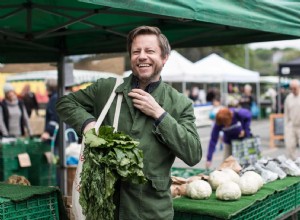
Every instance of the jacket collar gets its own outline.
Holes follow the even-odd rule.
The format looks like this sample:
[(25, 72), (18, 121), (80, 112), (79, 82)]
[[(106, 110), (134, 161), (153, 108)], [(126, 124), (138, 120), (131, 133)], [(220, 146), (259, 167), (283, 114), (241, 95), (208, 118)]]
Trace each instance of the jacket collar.
[[(161, 77), (160, 77), (159, 81), (150, 83), (145, 89), (146, 92), (151, 93), (156, 89), (161, 82)], [(132, 83), (131, 85), (132, 89), (137, 88), (139, 88), (139, 85), (140, 83), (138, 78), (132, 74)]]
[[(124, 77), (124, 82), (119, 86), (118, 87), (116, 90), (117, 93), (122, 92), (122, 91), (131, 89), (135, 88), (139, 88), (139, 82), (137, 77), (132, 74), (125, 78)], [(162, 81), (161, 76), (159, 80), (159, 81), (151, 83), (146, 87), (145, 91), (149, 93), (151, 93), (160, 85)], [(130, 86), (128, 85), (131, 84)]]

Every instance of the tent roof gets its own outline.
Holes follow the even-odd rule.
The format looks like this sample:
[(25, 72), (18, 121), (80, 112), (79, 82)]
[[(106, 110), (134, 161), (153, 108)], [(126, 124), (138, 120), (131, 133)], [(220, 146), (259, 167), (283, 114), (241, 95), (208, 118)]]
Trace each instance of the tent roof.
[(193, 67), (193, 63), (189, 60), (187, 59), (176, 51), (172, 50), (168, 60), (162, 70), (161, 75), (163, 81), (171, 82), (179, 82), (192, 80), (194, 80), (188, 77), (192, 74), (193, 74), (194, 69)]
[(194, 68), (198, 70), (197, 75), (202, 81), (211, 82), (241, 82), (239, 83), (248, 82), (259, 82), (259, 72), (249, 70), (232, 63), (216, 54), (212, 54), (198, 61), (194, 64)]
[[(22, 81), (41, 80), (45, 80), (50, 78), (54, 78), (57, 79), (58, 75), (56, 70), (44, 70), (46, 71), (41, 71), (25, 72), (11, 75), (6, 77), (6, 81), (9, 82)], [(75, 70), (77, 69), (73, 70), (74, 84), (82, 84), (88, 82), (95, 82), (97, 79), (102, 78), (114, 77), (118, 77), (119, 75), (113, 73), (103, 72), (94, 71), (80, 70)]]
[[(243, 1), (229, 0), (225, 1), (183, 0), (153, 0), (149, 2), (142, 0), (129, 1), (109, 0), (86, 0), (82, 2), (74, 0), (11, 0), (7, 1), (0, 1), (0, 63), (57, 62), (61, 56), (113, 52), (126, 52), (126, 35), (133, 28), (140, 25), (148, 25), (159, 26), (168, 38), (173, 48), (194, 47), (245, 43), (300, 38), (300, 26), (299, 17), (300, 6), (298, 2), (286, 1), (275, 2), (262, 0), (252, 1)], [(96, 3), (99, 5), (84, 3), (86, 2)]]

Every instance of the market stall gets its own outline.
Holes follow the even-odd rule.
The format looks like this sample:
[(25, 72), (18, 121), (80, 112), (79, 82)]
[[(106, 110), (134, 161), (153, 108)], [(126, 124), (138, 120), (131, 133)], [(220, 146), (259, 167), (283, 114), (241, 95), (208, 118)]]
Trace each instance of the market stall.
[(286, 217), (291, 215), (300, 210), (300, 177), (287, 177), (287, 178), (269, 183), (263, 186), (263, 187), (257, 194), (250, 196), (243, 196), (239, 201), (221, 201), (216, 199), (215, 192), (208, 200), (195, 200), (185, 197), (177, 198), (173, 200), (175, 215), (174, 220), (214, 219), (273, 219)]
[[(300, 210), (300, 173), (298, 160), (292, 161), (282, 156), (275, 158), (261, 158), (254, 165), (241, 167), (239, 165), (233, 157), (229, 157), (218, 169), (214, 170), (172, 167), (172, 183), (171, 190), (173, 198), (174, 216), (174, 220), (218, 219), (251, 219), (255, 220), (259, 219), (263, 220), (268, 219), (285, 219), (290, 216), (295, 217)], [(237, 197), (229, 199), (233, 192), (229, 192), (233, 189), (232, 181), (236, 182), (242, 192)], [(192, 183), (203, 181), (210, 184), (212, 190), (205, 189), (204, 185), (196, 185)], [(226, 198), (220, 197), (220, 189), (224, 184), (229, 186), (224, 194)], [(254, 176), (262, 178), (261, 187), (253, 191), (255, 184), (261, 181)], [(231, 172), (237, 175), (237, 179), (233, 180), (234, 179)], [(245, 183), (245, 176), (250, 183)], [(261, 170), (260, 175), (255, 169)], [(208, 196), (203, 197), (204, 193)], [(235, 163), (228, 163), (230, 161)]]

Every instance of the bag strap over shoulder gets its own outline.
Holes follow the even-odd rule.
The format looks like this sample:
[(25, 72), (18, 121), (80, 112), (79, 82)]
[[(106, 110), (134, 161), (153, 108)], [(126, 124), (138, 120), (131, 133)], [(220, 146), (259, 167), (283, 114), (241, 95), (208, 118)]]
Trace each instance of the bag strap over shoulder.
[(123, 97), (123, 95), (121, 92), (119, 95), (118, 93), (116, 108), (114, 117), (113, 128), (114, 126), (114, 131), (117, 131), (118, 130), (119, 114), (120, 116), (121, 105)]
[[(98, 132), (98, 131), (108, 111), (116, 95), (115, 91), (118, 86), (124, 82), (123, 78), (119, 77), (116, 79), (116, 83), (108, 100), (106, 104), (101, 112), (101, 113), (95, 125), (95, 128), (97, 134)], [(121, 93), (120, 95), (122, 95)], [(116, 111), (117, 113), (117, 110)]]

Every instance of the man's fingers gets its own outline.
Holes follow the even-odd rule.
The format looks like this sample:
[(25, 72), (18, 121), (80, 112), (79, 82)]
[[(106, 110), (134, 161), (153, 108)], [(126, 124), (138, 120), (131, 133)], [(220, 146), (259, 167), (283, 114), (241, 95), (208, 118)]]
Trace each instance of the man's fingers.
[(148, 94), (148, 93), (141, 89), (132, 89), (131, 92), (137, 93), (143, 96)]

